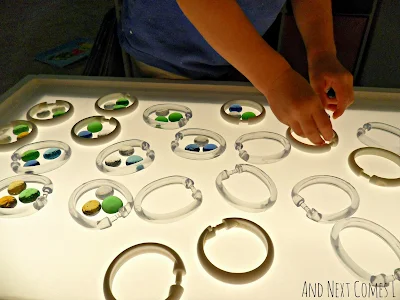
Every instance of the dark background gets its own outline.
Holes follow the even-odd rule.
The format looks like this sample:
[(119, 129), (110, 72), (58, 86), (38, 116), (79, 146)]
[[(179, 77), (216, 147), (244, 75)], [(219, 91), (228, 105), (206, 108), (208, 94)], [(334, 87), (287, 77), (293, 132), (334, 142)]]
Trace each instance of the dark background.
[[(59, 45), (79, 37), (87, 37), (95, 39), (104, 16), (114, 4), (113, 0), (32, 0), (28, 1), (20, 0), (2, 0), (0, 4), (0, 43), (1, 47), (0, 66), (0, 95), (28, 74), (60, 74), (81, 75), (84, 69), (85, 61), (62, 69), (52, 67), (34, 60), (35, 55)], [(341, 56), (349, 59), (352, 55), (360, 59), (359, 68), (356, 79), (356, 85), (363, 86), (400, 88), (400, 0), (333, 0), (334, 13), (337, 20), (341, 20), (337, 26), (340, 30), (342, 51)], [(280, 19), (275, 26), (275, 30), (270, 30), (268, 40), (278, 48), (279, 42), (281, 47), (280, 51), (286, 56), (290, 56), (290, 49), (293, 49), (296, 39), (288, 29), (287, 23), (283, 28), (287, 38), (285, 44), (286, 50), (282, 50), (282, 30)], [(368, 21), (371, 16), (372, 20), (370, 33), (362, 33), (361, 39), (365, 38), (365, 46), (362, 50), (349, 47), (356, 39), (350, 36), (356, 31), (358, 25), (359, 34), (367, 23), (359, 21), (365, 17)], [(304, 58), (299, 57), (288, 58), (294, 60), (293, 64), (304, 65)], [(290, 24), (290, 6), (284, 15)], [(376, 16), (372, 15), (375, 1), (377, 1)]]

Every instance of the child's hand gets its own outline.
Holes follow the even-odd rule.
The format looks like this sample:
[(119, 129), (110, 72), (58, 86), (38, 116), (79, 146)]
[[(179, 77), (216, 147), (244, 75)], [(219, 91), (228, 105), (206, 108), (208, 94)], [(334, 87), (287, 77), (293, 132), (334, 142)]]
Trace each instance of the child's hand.
[(320, 99), (306, 80), (300, 74), (289, 68), (276, 79), (268, 89), (265, 95), (273, 112), (279, 121), (291, 127), (296, 134), (307, 138), (315, 144), (324, 144), (321, 134), (326, 141), (330, 141), (334, 135), (331, 122), (328, 115), (325, 111)]
[[(310, 83), (314, 90), (319, 96), (325, 108), (334, 112), (333, 116), (335, 119), (339, 117), (343, 114), (347, 107), (351, 105), (354, 101), (353, 82), (353, 78), (350, 72), (347, 71), (338, 60), (334, 54), (326, 53), (320, 53), (308, 58)], [(330, 99), (327, 97), (326, 92), (329, 88), (333, 88), (337, 98)]]

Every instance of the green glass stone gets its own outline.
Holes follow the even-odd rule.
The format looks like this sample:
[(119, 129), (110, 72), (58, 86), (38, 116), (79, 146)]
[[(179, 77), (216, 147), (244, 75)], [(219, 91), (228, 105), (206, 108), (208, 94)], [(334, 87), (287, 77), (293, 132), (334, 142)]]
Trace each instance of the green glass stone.
[(111, 214), (117, 213), (119, 209), (123, 206), (123, 203), (121, 199), (115, 196), (109, 196), (104, 199), (102, 203), (102, 208), (106, 213)]
[(16, 135), (18, 135), (24, 132), (29, 132), (29, 126), (28, 126), (24, 124), (22, 124), (15, 126), (13, 129), (13, 133)]
[(163, 122), (168, 122), (168, 118), (164, 116), (159, 116), (155, 118), (156, 121)]
[(21, 159), (25, 162), (31, 161), (32, 160), (36, 160), (40, 155), (39, 151), (35, 150), (29, 150), (25, 152), (22, 155)]
[(27, 189), (26, 189), (19, 194), (19, 200), (23, 203), (30, 203), (36, 200), (40, 195), (40, 191), (34, 188), (29, 188)]
[(118, 99), (116, 103), (117, 105), (128, 106), (129, 104), (129, 100), (124, 98), (120, 98), (122, 99)]
[(103, 128), (103, 126), (101, 122), (96, 121), (89, 123), (87, 126), (87, 130), (93, 133), (100, 132)]
[(126, 108), (126, 106), (122, 105), (117, 105), (119, 104), (113, 106), (113, 110), (117, 110)]
[(242, 114), (242, 120), (248, 120), (248, 119), (256, 117), (256, 115), (252, 112), (246, 112)]
[(53, 113), (53, 118), (56, 118), (61, 116), (65, 114), (67, 112), (60, 110), (56, 111)]
[(177, 112), (173, 113), (172, 112), (169, 116), (169, 121), (173, 122), (177, 122), (181, 119), (183, 118), (182, 114)]

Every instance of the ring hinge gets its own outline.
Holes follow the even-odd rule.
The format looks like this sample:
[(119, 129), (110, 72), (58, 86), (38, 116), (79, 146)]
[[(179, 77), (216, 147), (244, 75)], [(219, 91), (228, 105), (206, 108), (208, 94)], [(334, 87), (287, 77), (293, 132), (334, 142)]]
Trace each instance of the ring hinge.
[[(357, 209), (358, 209), (360, 200), (357, 192), (353, 186), (349, 183), (339, 178), (333, 176), (323, 175), (318, 175), (316, 176), (312, 176), (304, 179), (295, 185), (295, 186), (292, 190), (292, 199), (295, 205), (302, 208), (306, 211), (306, 216), (310, 219), (316, 222), (331, 222), (346, 218), (354, 214)], [(327, 184), (332, 185), (341, 189), (348, 194), (351, 200), (351, 204), (345, 209), (336, 213), (324, 215), (317, 210), (313, 208), (308, 207), (305, 202), (305, 199), (299, 194), (301, 190), (309, 186), (315, 184)]]

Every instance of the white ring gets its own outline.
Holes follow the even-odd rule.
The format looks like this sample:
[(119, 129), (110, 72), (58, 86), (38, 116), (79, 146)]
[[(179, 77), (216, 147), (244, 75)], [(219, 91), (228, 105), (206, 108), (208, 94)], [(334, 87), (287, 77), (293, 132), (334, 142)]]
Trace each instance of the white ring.
[[(223, 119), (228, 122), (232, 124), (246, 124), (251, 125), (256, 124), (260, 122), (264, 119), (266, 115), (266, 111), (264, 107), (264, 106), (257, 102), (252, 100), (230, 100), (222, 105), (220, 110), (220, 114)], [(228, 114), (226, 111), (233, 104), (237, 104), (250, 107), (259, 111), (259, 115), (255, 116), (255, 117), (244, 120)]]
[(385, 287), (395, 280), (400, 280), (400, 268), (396, 268), (394, 271), (394, 275), (388, 275), (382, 274), (376, 275), (372, 275), (363, 269), (352, 260), (345, 250), (340, 241), (339, 234), (343, 229), (352, 227), (366, 230), (374, 234), (387, 243), (394, 252), (400, 261), (400, 243), (397, 238), (384, 228), (377, 224), (368, 220), (359, 218), (350, 218), (337, 222), (333, 227), (331, 233), (331, 244), (338, 257), (346, 266), (350, 270), (357, 276), (372, 284), (373, 286), (377, 285), (379, 287)]
[[(273, 163), (278, 161), (288, 156), (291, 150), (291, 145), (287, 139), (281, 135), (271, 132), (263, 131), (258, 132), (248, 133), (239, 137), (235, 142), (235, 149), (239, 151), (239, 157), (245, 161), (254, 164), (264, 164)], [(243, 143), (247, 141), (255, 140), (258, 139), (267, 139), (276, 141), (280, 143), (285, 148), (280, 152), (275, 154), (260, 156), (253, 155), (249, 155), (247, 151), (243, 149)]]
[[(270, 177), (264, 172), (260, 169), (254, 166), (243, 164), (236, 165), (234, 170), (230, 171), (225, 170), (220, 173), (217, 177), (216, 182), (216, 186), (219, 192), (229, 203), (238, 208), (244, 211), (251, 212), (261, 212), (266, 210), (272, 206), (276, 202), (277, 198), (277, 189), (274, 183)], [(236, 197), (229, 192), (223, 184), (223, 181), (229, 179), (230, 175), (239, 174), (243, 172), (247, 172), (254, 175), (262, 181), (266, 185), (270, 192), (270, 196), (268, 199), (258, 203), (254, 203), (242, 200)]]
[[(291, 193), (292, 199), (294, 203), (297, 207), (302, 207), (306, 212), (307, 217), (314, 221), (324, 223), (332, 222), (346, 218), (347, 218), (354, 214), (357, 210), (359, 206), (359, 196), (357, 192), (353, 186), (349, 183), (337, 177), (325, 175), (318, 175), (306, 178), (296, 184)], [(309, 186), (316, 184), (328, 184), (339, 188), (346, 192), (349, 196), (351, 200), (351, 204), (347, 208), (340, 211), (336, 213), (323, 215), (313, 208), (309, 208), (305, 203), (305, 199), (301, 196), (299, 194), (300, 191)]]
[[(138, 105), (138, 101), (137, 97), (133, 96), (132, 96), (128, 93), (113, 93), (100, 97), (95, 103), (95, 110), (100, 114), (110, 115), (115, 116), (122, 116), (132, 112), (136, 109)], [(103, 107), (102, 106), (108, 102), (113, 101), (117, 102), (116, 101), (121, 98), (124, 98), (129, 100), (130, 104), (124, 108), (116, 110), (112, 109), (107, 109)]]
[(172, 260), (174, 263), (173, 273), (175, 274), (175, 284), (170, 286), (169, 294), (166, 300), (179, 300), (184, 292), (184, 289), (181, 285), (182, 281), (182, 277), (187, 273), (183, 262), (179, 255), (172, 249), (162, 244), (154, 243), (143, 243), (141, 244), (135, 245), (125, 250), (114, 259), (108, 268), (105, 275), (103, 283), (103, 290), (106, 300), (116, 300), (112, 292), (112, 284), (116, 274), (122, 265), (130, 259), (139, 255), (153, 253), (162, 255)]

